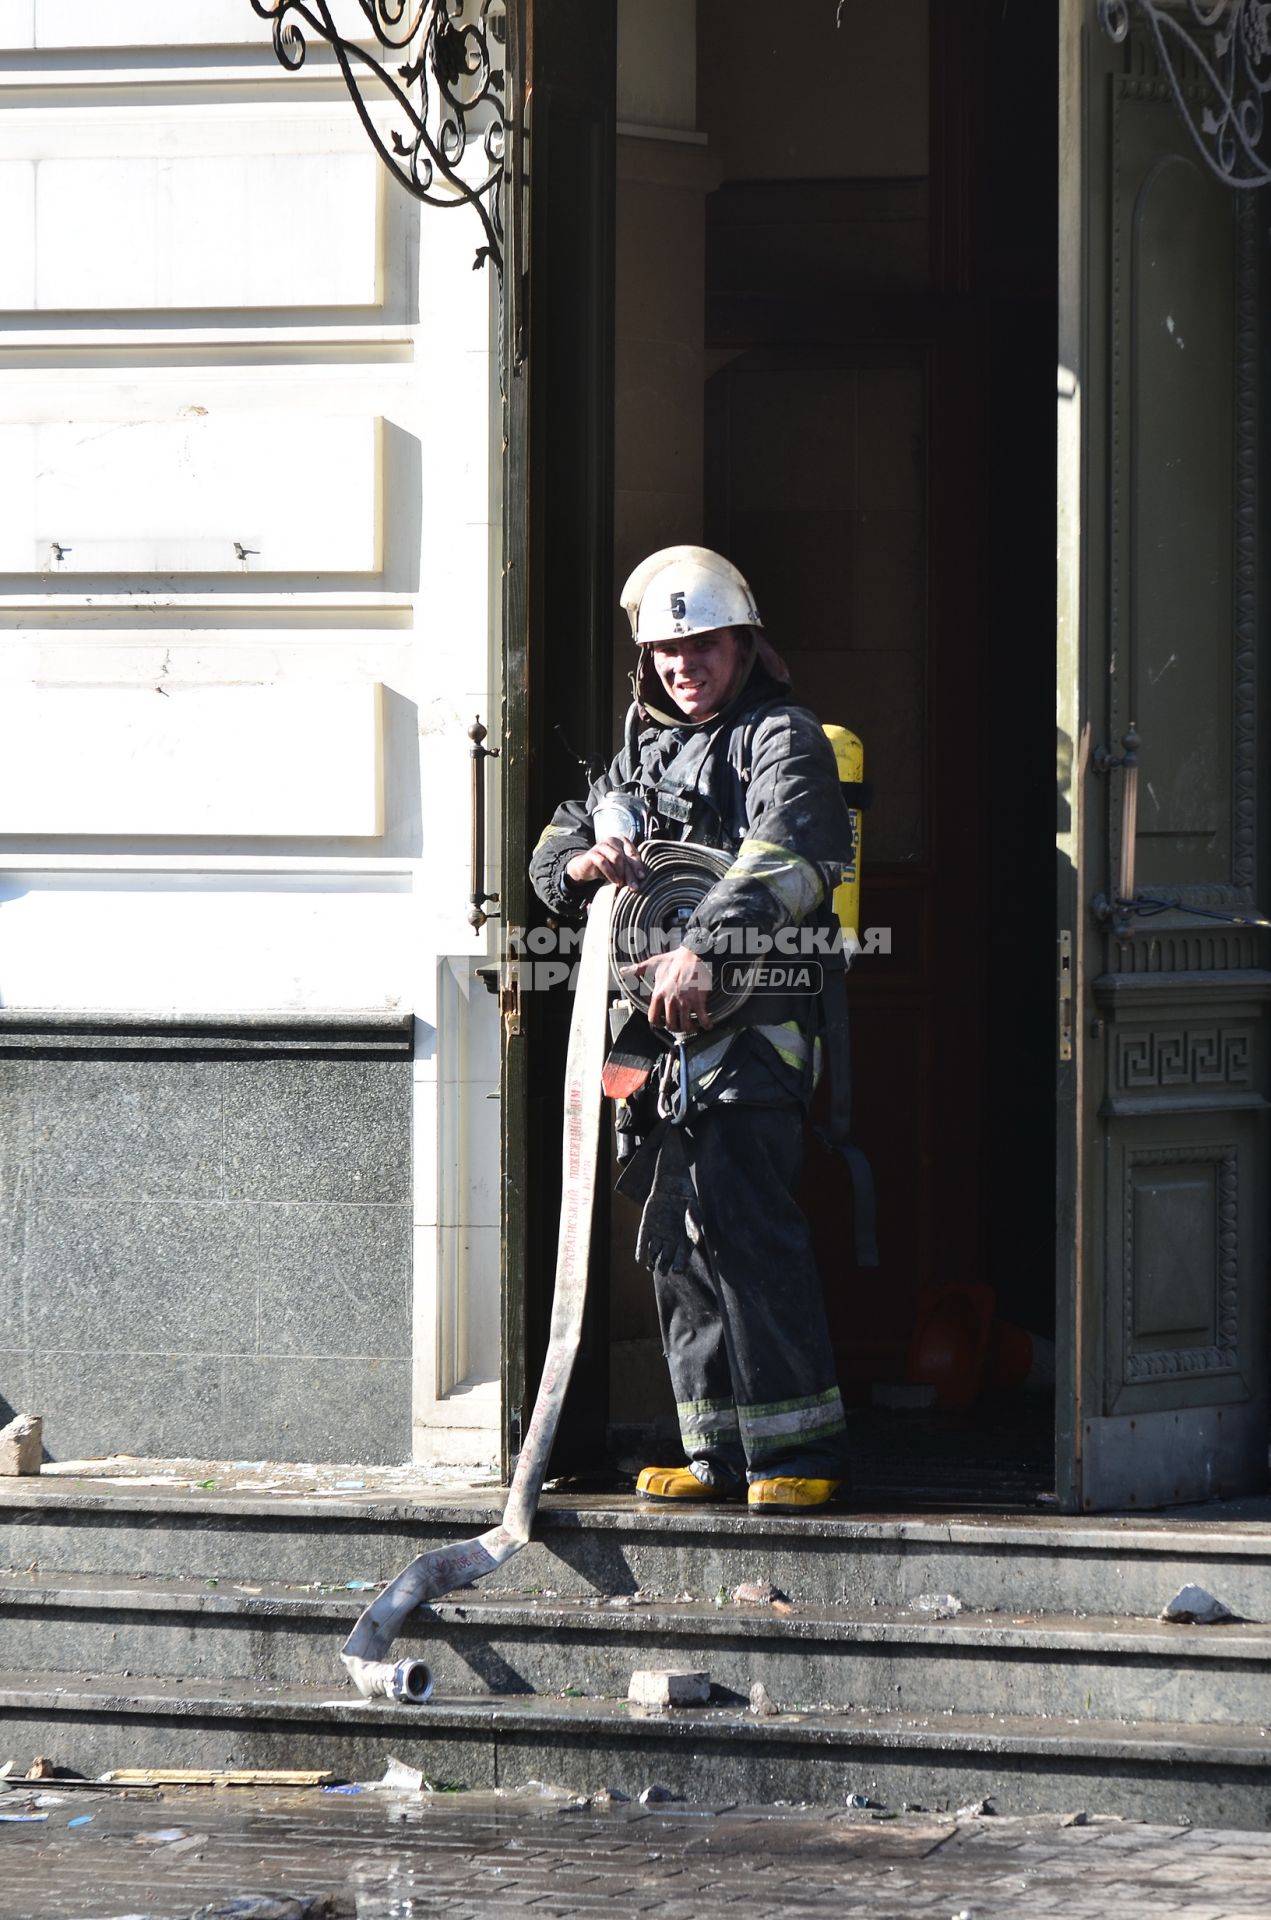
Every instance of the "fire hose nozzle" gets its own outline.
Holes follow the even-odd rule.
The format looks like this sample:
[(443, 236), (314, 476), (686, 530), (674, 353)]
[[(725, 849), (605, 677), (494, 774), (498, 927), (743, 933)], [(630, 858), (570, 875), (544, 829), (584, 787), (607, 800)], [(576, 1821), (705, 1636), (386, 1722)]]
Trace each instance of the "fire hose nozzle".
[(346, 1654), (341, 1656), (360, 1694), (367, 1699), (382, 1697), (404, 1704), (424, 1704), (431, 1696), (433, 1685), (431, 1670), (423, 1660), (409, 1658), (396, 1662), (370, 1662)]

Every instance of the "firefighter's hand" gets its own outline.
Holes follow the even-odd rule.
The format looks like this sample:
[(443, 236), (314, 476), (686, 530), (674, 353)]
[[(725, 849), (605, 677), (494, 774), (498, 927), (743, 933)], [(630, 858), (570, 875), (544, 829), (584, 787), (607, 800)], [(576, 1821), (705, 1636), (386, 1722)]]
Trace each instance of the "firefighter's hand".
[(652, 978), (652, 996), (648, 1011), (649, 1025), (689, 1036), (712, 1027), (707, 1005), (712, 983), (711, 964), (687, 947), (679, 946), (667, 952), (624, 968), (623, 973)]
[(634, 843), (624, 837), (614, 836), (598, 842), (591, 848), (574, 856), (566, 865), (565, 872), (578, 885), (596, 881), (607, 882), (638, 889), (646, 875)]

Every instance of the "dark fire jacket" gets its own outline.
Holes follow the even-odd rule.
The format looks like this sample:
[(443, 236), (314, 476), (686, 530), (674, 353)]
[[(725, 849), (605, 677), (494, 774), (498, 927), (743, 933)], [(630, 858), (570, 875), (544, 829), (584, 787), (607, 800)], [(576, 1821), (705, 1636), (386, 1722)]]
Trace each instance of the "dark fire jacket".
[[(720, 847), (734, 856), (728, 871), (702, 898), (685, 931), (684, 943), (707, 958), (737, 953), (727, 935), (747, 929), (766, 934), (809, 923), (834, 927), (831, 896), (841, 866), (851, 860), (852, 832), (833, 751), (814, 714), (790, 701), (789, 691), (757, 663), (746, 684), (725, 710), (707, 721), (679, 721), (636, 704), (629, 712), (623, 749), (582, 799), (563, 802), (539, 839), (530, 863), (530, 881), (547, 908), (560, 917), (576, 919), (596, 885), (575, 886), (564, 873), (569, 859), (594, 844), (592, 813), (617, 788), (644, 795), (660, 838)], [(817, 1009), (807, 997), (780, 1003), (756, 994), (743, 1010), (740, 1025), (764, 1024), (769, 1043), (759, 1055), (787, 1095), (811, 1082), (790, 1053), (771, 1038), (775, 1021), (797, 1026), (805, 1040), (793, 1053), (807, 1056)], [(752, 1098), (737, 1085), (738, 1060), (717, 1089), (720, 1098)]]

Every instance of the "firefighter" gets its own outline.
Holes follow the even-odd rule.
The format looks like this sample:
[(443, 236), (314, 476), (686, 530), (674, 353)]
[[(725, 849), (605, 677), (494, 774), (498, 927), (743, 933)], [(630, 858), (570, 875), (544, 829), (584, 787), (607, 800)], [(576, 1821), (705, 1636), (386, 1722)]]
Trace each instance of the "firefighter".
[[(687, 1464), (643, 1469), (637, 1491), (651, 1500), (686, 1502), (742, 1498), (761, 1512), (803, 1512), (841, 1497), (848, 1475), (845, 1422), (808, 1226), (794, 1196), (801, 1169), (804, 1118), (818, 1068), (823, 1011), (818, 994), (753, 994), (726, 1022), (714, 1023), (710, 1006), (716, 971), (730, 954), (754, 952), (754, 938), (793, 928), (836, 928), (830, 898), (840, 867), (850, 859), (851, 829), (832, 749), (812, 712), (791, 703), (788, 671), (768, 641), (747, 581), (726, 559), (704, 548), (680, 545), (651, 555), (630, 577), (622, 595), (638, 651), (623, 749), (585, 798), (559, 806), (532, 854), (531, 881), (549, 911), (575, 920), (603, 882), (639, 889), (645, 879), (640, 840), (691, 842), (723, 850), (732, 862), (696, 905), (676, 947), (635, 964), (629, 983), (643, 1001), (614, 1046), (626, 1062), (641, 1060), (641, 1027), (651, 1068), (640, 1091), (623, 1102), (618, 1125), (639, 1145), (618, 1184), (644, 1203), (636, 1254), (651, 1272)], [(679, 1076), (677, 1126), (656, 1117), (653, 1064), (670, 1039)], [(821, 941), (816, 958), (841, 996), (831, 941)]]

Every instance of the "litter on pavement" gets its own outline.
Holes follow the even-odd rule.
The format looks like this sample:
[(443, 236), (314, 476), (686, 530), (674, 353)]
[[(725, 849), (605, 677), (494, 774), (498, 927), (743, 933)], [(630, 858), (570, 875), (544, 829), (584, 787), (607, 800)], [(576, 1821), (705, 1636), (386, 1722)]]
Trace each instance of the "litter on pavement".
[(1180, 1624), (1210, 1625), (1236, 1621), (1239, 1617), (1213, 1594), (1199, 1585), (1184, 1585), (1158, 1616), (1163, 1621)]

